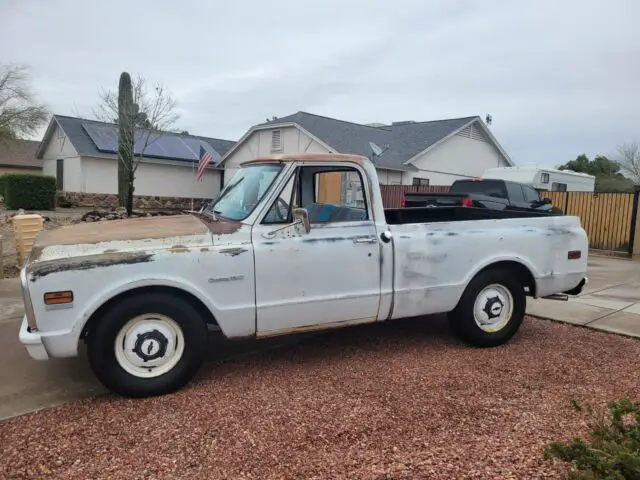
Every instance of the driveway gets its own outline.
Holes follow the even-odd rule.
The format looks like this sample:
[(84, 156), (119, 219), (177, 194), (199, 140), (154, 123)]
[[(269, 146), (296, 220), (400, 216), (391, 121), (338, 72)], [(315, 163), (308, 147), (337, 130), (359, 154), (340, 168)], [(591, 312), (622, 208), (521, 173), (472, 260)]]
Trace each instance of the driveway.
[(550, 300), (529, 300), (527, 312), (536, 316), (584, 326), (595, 329), (636, 337), (640, 337), (640, 262), (605, 256), (598, 256), (591, 254), (589, 260), (589, 267), (588, 272), (589, 282), (584, 292), (578, 297), (565, 302)]

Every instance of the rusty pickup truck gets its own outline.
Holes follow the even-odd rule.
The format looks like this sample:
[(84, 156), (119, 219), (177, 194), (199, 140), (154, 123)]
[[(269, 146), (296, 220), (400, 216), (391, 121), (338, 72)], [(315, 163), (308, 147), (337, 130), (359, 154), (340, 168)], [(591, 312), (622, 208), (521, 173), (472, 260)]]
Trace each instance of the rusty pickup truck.
[(208, 332), (215, 329), (228, 339), (261, 338), (447, 312), (453, 332), (471, 346), (490, 347), (506, 343), (518, 330), (525, 314), (526, 298), (578, 294), (586, 282), (588, 239), (577, 217), (456, 207), (384, 209), (375, 165), (363, 156), (307, 153), (263, 157), (244, 163), (214, 201), (199, 211), (173, 216), (130, 219), (79, 224), (41, 232), (20, 275), (26, 313), (18, 337), (33, 359), (77, 356), (80, 342), (86, 342), (89, 362), (98, 379), (113, 392), (132, 397), (157, 395), (179, 389), (191, 379), (200, 366), (209, 344)]

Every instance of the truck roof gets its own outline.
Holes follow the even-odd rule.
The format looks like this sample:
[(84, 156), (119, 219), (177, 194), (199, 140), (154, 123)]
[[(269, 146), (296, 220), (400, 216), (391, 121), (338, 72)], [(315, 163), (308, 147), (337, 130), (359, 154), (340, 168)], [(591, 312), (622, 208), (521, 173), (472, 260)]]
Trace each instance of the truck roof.
[(329, 162), (343, 161), (348, 162), (362, 163), (368, 159), (364, 156), (352, 154), (328, 153), (291, 153), (289, 154), (278, 154), (261, 156), (251, 160), (241, 163), (244, 165), (258, 163), (274, 163), (272, 162), (286, 163), (296, 161)]

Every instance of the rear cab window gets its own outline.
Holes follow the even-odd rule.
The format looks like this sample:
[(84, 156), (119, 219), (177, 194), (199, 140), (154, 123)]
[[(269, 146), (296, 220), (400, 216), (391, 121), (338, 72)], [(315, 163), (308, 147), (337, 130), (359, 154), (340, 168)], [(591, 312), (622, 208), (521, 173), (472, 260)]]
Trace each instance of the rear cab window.
[(504, 183), (503, 181), (495, 180), (463, 180), (454, 182), (449, 192), (452, 193), (473, 193), (496, 197), (499, 198), (507, 198)]

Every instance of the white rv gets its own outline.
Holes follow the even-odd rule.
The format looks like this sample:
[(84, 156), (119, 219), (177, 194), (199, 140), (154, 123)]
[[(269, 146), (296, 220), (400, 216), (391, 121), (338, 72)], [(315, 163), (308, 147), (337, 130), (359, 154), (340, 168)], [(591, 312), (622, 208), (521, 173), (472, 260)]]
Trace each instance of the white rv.
[(481, 178), (508, 180), (530, 185), (540, 191), (583, 191), (594, 192), (595, 188), (595, 177), (587, 174), (571, 171), (565, 171), (551, 168), (541, 167), (534, 165), (527, 164), (511, 167), (496, 167), (487, 169)]

